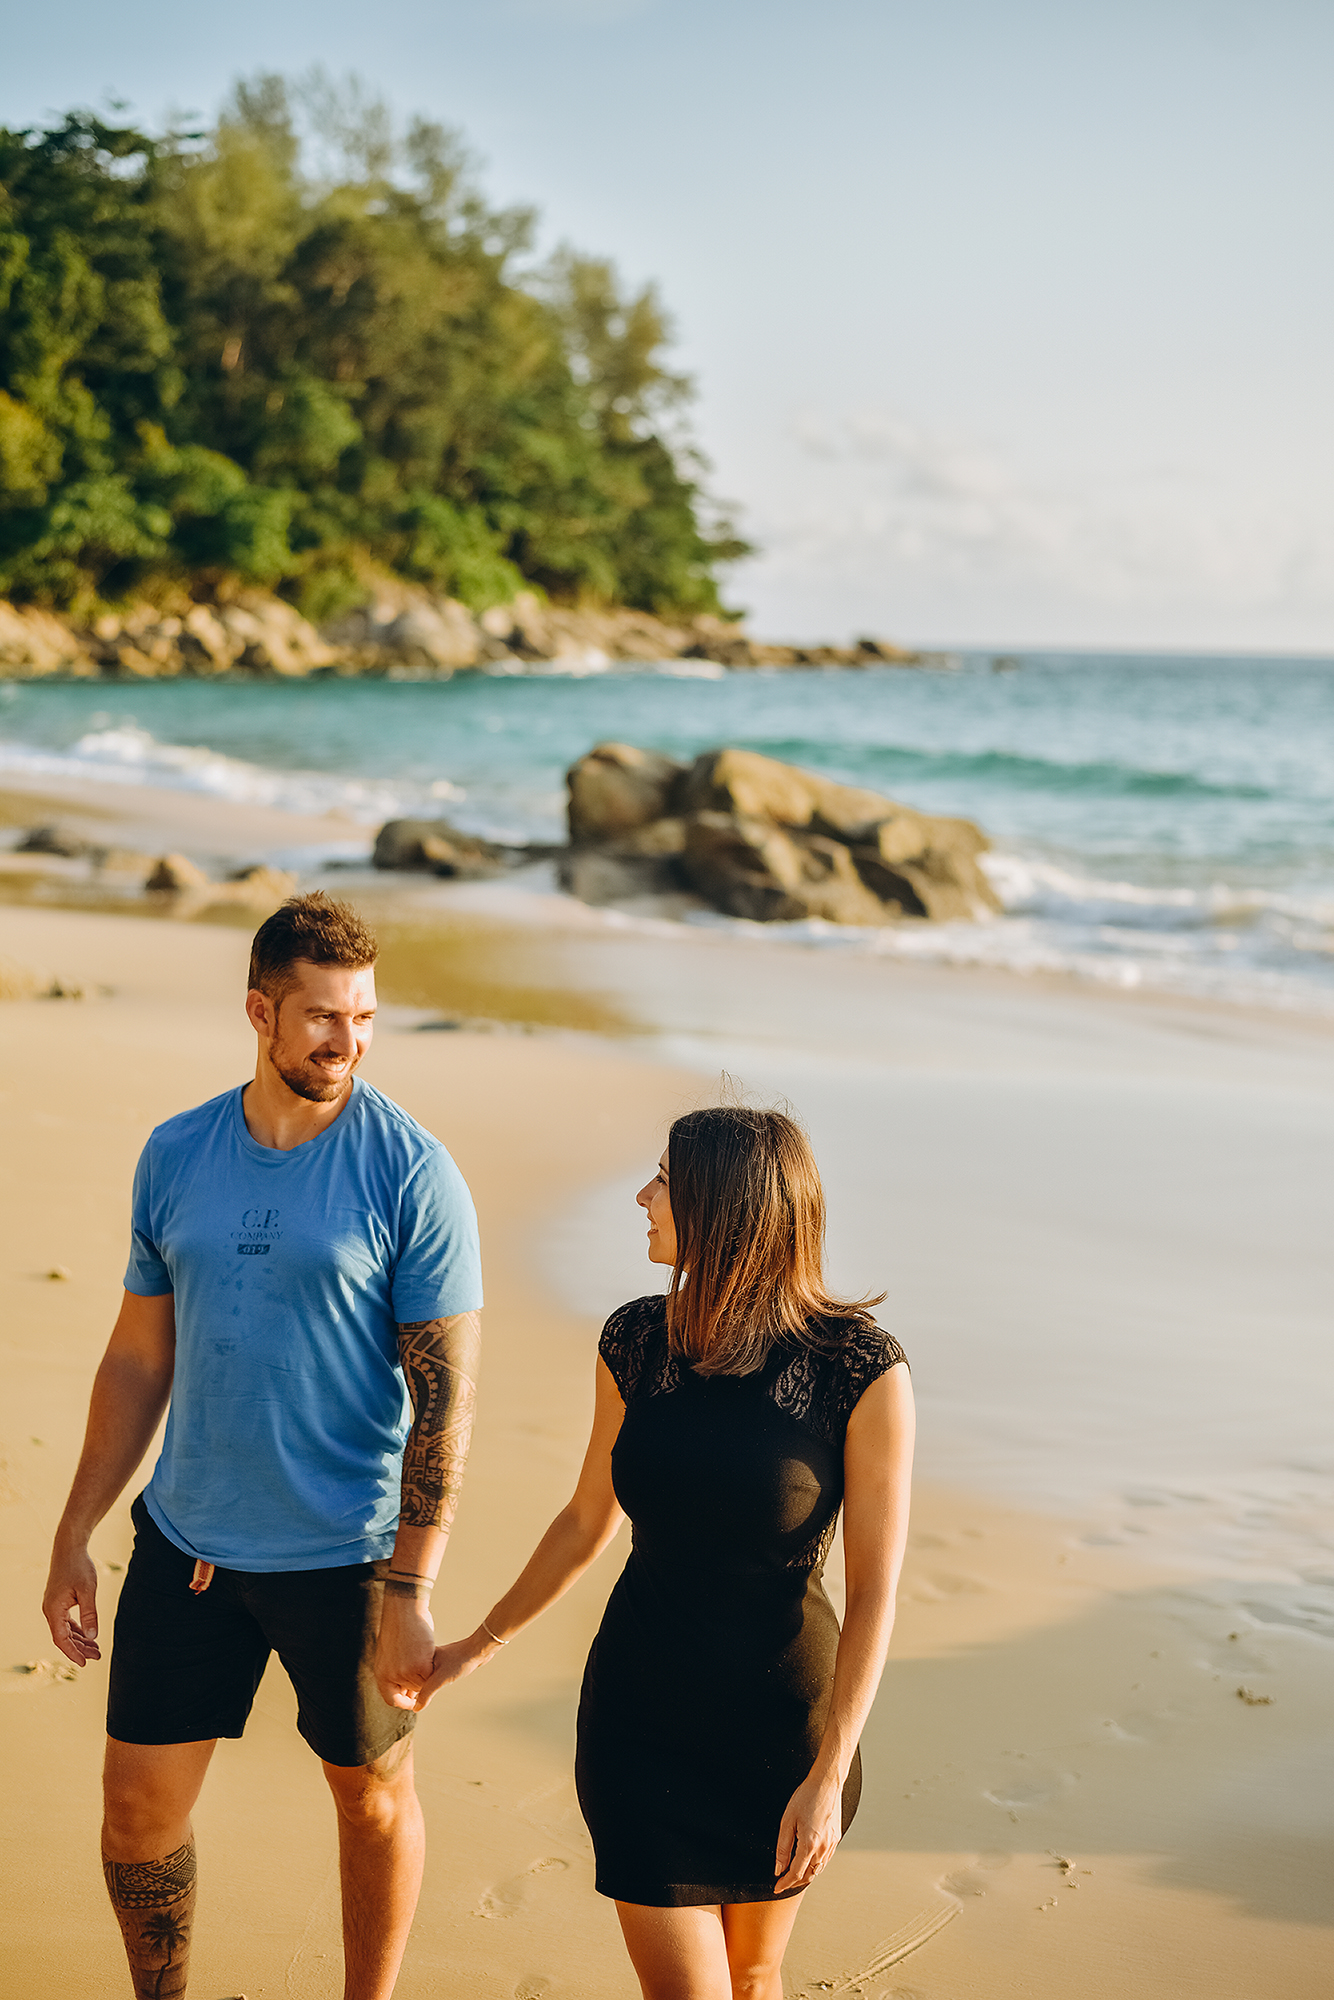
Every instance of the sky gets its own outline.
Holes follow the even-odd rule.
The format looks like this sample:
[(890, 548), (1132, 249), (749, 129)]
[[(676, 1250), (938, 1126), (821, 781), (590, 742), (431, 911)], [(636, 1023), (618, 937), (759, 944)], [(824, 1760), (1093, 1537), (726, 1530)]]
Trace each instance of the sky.
[(694, 434), (713, 466), (708, 481), (761, 553), (731, 573), (727, 593), (764, 637), (833, 640), (870, 632), (924, 644), (1334, 652), (1334, 121), (1329, 111), (1334, 9), (1326, 0), (685, 0), (242, 0), (206, 10), (157, 0), (37, 8), (6, 0), (0, 121), (16, 127), (118, 95), (142, 122), (216, 109), (235, 77), (261, 70), (354, 72), (405, 116), (420, 110), (466, 135), (490, 199), (538, 206), (543, 240), (614, 257), (627, 281), (657, 283), (678, 331), (674, 362), (695, 378)]

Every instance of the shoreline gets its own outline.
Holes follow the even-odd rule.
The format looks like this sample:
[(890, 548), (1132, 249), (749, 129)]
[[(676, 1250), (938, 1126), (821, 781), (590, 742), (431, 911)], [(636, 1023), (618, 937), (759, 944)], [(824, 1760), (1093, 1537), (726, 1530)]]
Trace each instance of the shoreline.
[[(1323, 1038), (1334, 1034), (1334, 1008), (1194, 992), (1178, 986), (1093, 978), (1079, 971), (917, 957), (876, 947), (858, 931), (813, 942), (785, 934), (788, 927), (681, 921), (674, 897), (644, 898), (597, 908), (554, 889), (538, 865), (498, 882), (459, 882), (369, 867), (372, 828), (337, 813), (304, 813), (187, 790), (107, 781), (63, 782), (46, 774), (0, 773), (0, 832), (51, 820), (137, 863), (165, 852), (183, 852), (217, 874), (274, 859), (293, 871), (301, 886), (351, 898), (373, 919), (420, 932), (463, 930), (519, 941), (520, 947), (562, 962), (557, 984), (586, 990), (560, 943), (577, 934), (614, 951), (616, 941), (634, 937), (737, 953), (779, 953), (791, 967), (827, 960), (833, 965), (880, 966), (886, 979), (927, 991), (941, 981), (997, 991), (1061, 994), (1258, 1026), (1280, 1022)], [(202, 910), (142, 894), (142, 877), (0, 848), (0, 906), (97, 911), (161, 921), (247, 922), (255, 908)], [(561, 1004), (559, 1023), (617, 1031), (617, 1016)], [(500, 982), (488, 995), (500, 1021), (529, 1018)], [(456, 1007), (446, 998), (440, 1009), (474, 1019), (487, 1016), (486, 1007)], [(368, 857), (325, 860), (338, 847)], [(551, 1020), (550, 1002), (533, 1016), (538, 1023)]]

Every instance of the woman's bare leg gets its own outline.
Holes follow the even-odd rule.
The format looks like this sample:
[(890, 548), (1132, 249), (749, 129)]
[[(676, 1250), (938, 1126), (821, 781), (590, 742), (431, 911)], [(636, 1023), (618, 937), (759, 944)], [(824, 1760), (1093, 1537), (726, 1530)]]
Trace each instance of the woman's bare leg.
[(783, 2000), (781, 1969), (786, 1948), (803, 1898), (797, 1894), (775, 1902), (724, 1905), (722, 1915), (731, 1984), (731, 2000)]
[(801, 1898), (793, 1896), (780, 1902), (664, 1908), (616, 1903), (627, 1948), (645, 2000), (782, 2000), (781, 1964)]
[(616, 1906), (629, 1956), (639, 1979), (644, 2000), (731, 2000), (732, 1991), (722, 1913), (720, 1905), (662, 1908), (619, 1902)]

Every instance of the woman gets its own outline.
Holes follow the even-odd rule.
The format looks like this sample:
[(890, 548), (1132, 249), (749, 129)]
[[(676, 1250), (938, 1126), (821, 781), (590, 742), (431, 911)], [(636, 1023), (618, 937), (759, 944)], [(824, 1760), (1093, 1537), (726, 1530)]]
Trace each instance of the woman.
[[(645, 2000), (782, 2000), (781, 1964), (801, 1892), (824, 1867), (851, 1819), (861, 1790), (858, 1740), (884, 1666), (906, 1531), (914, 1413), (903, 1352), (861, 1305), (835, 1301), (822, 1285), (824, 1199), (809, 1142), (782, 1114), (721, 1107), (678, 1118), (657, 1173), (636, 1198), (647, 1214), (649, 1261), (672, 1267), (668, 1294), (635, 1300), (612, 1315), (600, 1339), (594, 1426), (577, 1489), (518, 1579), (470, 1638), (440, 1648), (417, 1705), (491, 1656), (571, 1585), (631, 1517), (634, 1543), (588, 1658), (580, 1705), (576, 1783), (596, 1853), (598, 1891), (613, 1898)], [(841, 1634), (820, 1575), (842, 1504), (848, 1604)]]

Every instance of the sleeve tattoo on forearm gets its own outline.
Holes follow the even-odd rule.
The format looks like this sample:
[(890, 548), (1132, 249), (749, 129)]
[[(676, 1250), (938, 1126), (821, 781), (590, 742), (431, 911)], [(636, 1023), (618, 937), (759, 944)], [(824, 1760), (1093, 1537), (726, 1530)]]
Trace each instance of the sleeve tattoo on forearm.
[(480, 1333), (478, 1315), (470, 1314), (399, 1326), (400, 1359), (414, 1409), (414, 1420), (404, 1451), (402, 1486), (401, 1523), (411, 1526), (448, 1528), (453, 1519), (467, 1459), (473, 1422)]

